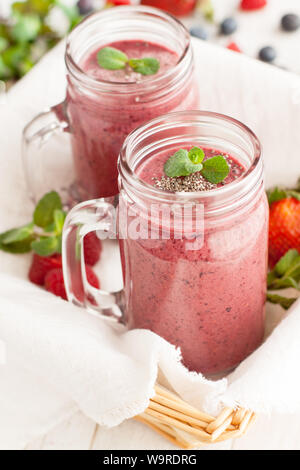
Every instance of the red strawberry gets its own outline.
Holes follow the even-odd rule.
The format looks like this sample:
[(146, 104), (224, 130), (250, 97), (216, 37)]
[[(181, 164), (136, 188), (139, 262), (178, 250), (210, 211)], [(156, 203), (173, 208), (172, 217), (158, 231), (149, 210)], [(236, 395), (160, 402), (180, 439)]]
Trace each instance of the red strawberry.
[(44, 285), (45, 275), (51, 270), (55, 268), (62, 268), (62, 258), (60, 254), (55, 254), (51, 256), (45, 257), (40, 256), (34, 253), (31, 266), (29, 270), (28, 276), (30, 281), (38, 285)]
[(108, 5), (118, 6), (125, 5), (129, 5), (131, 4), (131, 0), (107, 0), (106, 3)]
[(188, 14), (196, 7), (197, 0), (142, 0), (140, 4), (152, 6), (169, 12), (174, 15), (179, 16), (183, 16)]
[[(67, 296), (64, 283), (63, 272), (62, 268), (51, 269), (46, 275), (45, 280), (45, 286), (46, 290), (54, 294), (55, 295), (67, 300)], [(90, 266), (86, 265), (86, 273), (88, 282), (95, 288), (100, 288), (100, 283), (96, 275)]]
[(94, 232), (89, 232), (84, 238), (84, 253), (85, 263), (88, 265), (93, 266), (99, 261), (102, 250), (102, 244), (100, 240), (96, 235)]
[(241, 0), (240, 8), (243, 10), (255, 10), (260, 9), (266, 6), (267, 4), (267, 0)]
[(241, 53), (242, 52), (238, 45), (234, 42), (232, 42), (227, 45), (227, 49), (237, 52)]
[(300, 201), (292, 197), (288, 197), (272, 203), (270, 207), (269, 232), (269, 263), (272, 268), (280, 258), (290, 249), (297, 249), (300, 253)]

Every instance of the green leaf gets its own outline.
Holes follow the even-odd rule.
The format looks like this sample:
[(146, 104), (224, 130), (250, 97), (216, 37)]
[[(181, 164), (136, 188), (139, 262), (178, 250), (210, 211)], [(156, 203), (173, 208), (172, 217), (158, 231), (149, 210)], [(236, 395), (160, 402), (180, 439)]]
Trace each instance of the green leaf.
[(276, 187), (267, 191), (267, 196), (269, 204), (270, 205), (274, 202), (278, 201), (285, 198), (286, 196), (286, 191), (277, 187)]
[(63, 211), (59, 209), (56, 209), (54, 212), (54, 230), (57, 235), (61, 234), (63, 229), (64, 223), (66, 217), (66, 213)]
[(267, 282), (268, 288), (272, 290), (281, 289), (291, 287), (299, 290), (300, 272), (300, 255), (298, 251), (291, 249), (279, 260), (272, 271), (268, 273)]
[(34, 223), (38, 226), (43, 228), (51, 224), (54, 220), (54, 214), (55, 210), (62, 210), (62, 205), (60, 197), (58, 193), (54, 191), (51, 191), (44, 196), (38, 203), (35, 209), (33, 216)]
[(27, 44), (21, 43), (22, 44), (17, 44), (10, 47), (5, 50), (2, 55), (3, 60), (7, 67), (14, 68), (12, 69), (17, 69), (19, 63), (27, 56), (29, 52), (29, 48)]
[(283, 308), (286, 310), (290, 308), (297, 299), (298, 298), (289, 298), (281, 296), (267, 292), (267, 301), (268, 301), (274, 304), (278, 304)]
[(33, 11), (37, 12), (39, 15), (43, 16), (47, 15), (47, 14), (52, 6), (55, 5), (55, 0), (29, 0), (29, 2)]
[[(16, 238), (14, 231), (19, 229), (12, 229), (0, 234), (0, 250), (14, 254), (19, 254), (26, 253), (31, 251), (31, 244), (34, 239), (34, 235), (32, 234), (24, 238), (20, 236)], [(17, 241), (7, 243), (9, 239), (17, 239)], [(6, 243), (3, 243), (5, 239)], [(24, 236), (24, 231), (23, 234)]]
[(0, 55), (0, 80), (6, 80), (13, 77), (14, 73), (12, 69), (11, 68), (7, 66), (3, 60), (3, 56)]
[(33, 235), (34, 227), (34, 225), (35, 224), (31, 223), (26, 225), (19, 228), (12, 229), (8, 231), (3, 234), (0, 234), (0, 242), (5, 245), (25, 240)]
[(134, 71), (143, 75), (152, 75), (157, 73), (160, 67), (160, 63), (157, 58), (148, 57), (144, 57), (146, 58), (138, 59), (130, 59), (128, 63), (129, 65)]
[(128, 58), (126, 54), (119, 50), (115, 48), (111, 47), (105, 47), (100, 49), (97, 55), (98, 64), (104, 69), (115, 70), (121, 69), (125, 68), (127, 61), (128, 63)]
[(200, 164), (204, 160), (205, 154), (202, 148), (194, 147), (188, 152), (188, 156), (192, 163), (196, 164)]
[(37, 36), (41, 27), (41, 21), (38, 15), (34, 14), (27, 14), (25, 15), (15, 14), (14, 17), (16, 21), (15, 25), (11, 29), (11, 35), (14, 40), (18, 42), (26, 42), (34, 40)]
[(202, 164), (193, 164), (188, 156), (188, 151), (184, 149), (180, 149), (173, 155), (168, 159), (164, 166), (164, 171), (167, 176), (172, 177), (188, 176), (190, 174), (202, 170)]
[(295, 249), (291, 249), (286, 252), (280, 259), (275, 266), (274, 270), (279, 276), (283, 276), (290, 267), (293, 262), (300, 256), (298, 251)]
[(57, 253), (61, 251), (61, 242), (60, 238), (55, 236), (51, 236), (51, 237), (42, 238), (38, 240), (36, 240), (31, 243), (31, 247), (34, 252), (41, 256), (49, 256), (55, 253)]
[(222, 181), (229, 175), (230, 168), (226, 160), (223, 156), (219, 155), (208, 159), (203, 162), (203, 169), (201, 172), (205, 179), (214, 184), (220, 183)]
[(1, 53), (8, 47), (9, 43), (9, 41), (5, 38), (0, 36), (0, 53)]

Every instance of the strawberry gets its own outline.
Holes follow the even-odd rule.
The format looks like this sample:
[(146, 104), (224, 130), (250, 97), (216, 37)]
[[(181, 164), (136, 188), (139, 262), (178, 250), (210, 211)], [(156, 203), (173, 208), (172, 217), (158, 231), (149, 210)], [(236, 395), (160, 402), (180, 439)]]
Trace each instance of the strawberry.
[(267, 0), (241, 0), (240, 8), (243, 10), (249, 11), (250, 10), (257, 10), (262, 8), (266, 6), (267, 4)]
[(125, 5), (129, 5), (131, 4), (131, 0), (107, 0), (106, 3), (107, 5), (120, 6)]
[(188, 14), (196, 7), (197, 0), (142, 0), (140, 4), (152, 6), (166, 11), (167, 11), (176, 16), (183, 16)]
[(84, 253), (85, 263), (88, 265), (93, 266), (99, 261), (102, 250), (102, 244), (100, 240), (96, 235), (94, 232), (89, 232), (84, 238)]
[(57, 254), (50, 256), (41, 256), (35, 253), (33, 256), (32, 263), (28, 275), (30, 281), (38, 285), (44, 285), (45, 275), (51, 270), (55, 268), (62, 268), (62, 259), (61, 255)]
[(269, 230), (269, 263), (272, 268), (280, 258), (290, 249), (297, 249), (300, 253), (300, 201), (293, 197), (287, 197), (271, 203), (270, 207)]
[(227, 49), (237, 52), (241, 53), (242, 52), (238, 45), (234, 42), (232, 42), (227, 45)]
[[(46, 290), (54, 294), (55, 295), (67, 300), (67, 295), (66, 293), (62, 268), (56, 268), (51, 270), (46, 274), (45, 279), (45, 283), (44, 283)], [(86, 273), (88, 282), (95, 288), (100, 288), (100, 284), (98, 278), (90, 266), (86, 265)]]

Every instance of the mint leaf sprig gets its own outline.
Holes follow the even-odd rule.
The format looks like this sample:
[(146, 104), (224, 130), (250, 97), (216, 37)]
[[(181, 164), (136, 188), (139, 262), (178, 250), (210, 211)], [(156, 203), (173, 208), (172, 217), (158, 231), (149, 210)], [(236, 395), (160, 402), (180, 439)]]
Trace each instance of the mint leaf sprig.
[(294, 288), (295, 290), (300, 291), (300, 254), (296, 249), (291, 249), (283, 256), (282, 256), (273, 269), (268, 273), (267, 282), (267, 286), (268, 290), (267, 295), (267, 300), (272, 303), (281, 305), (284, 309), (288, 309), (298, 298), (290, 298), (275, 294), (269, 291), (274, 291), (289, 288)]
[(164, 166), (164, 172), (169, 177), (174, 177), (187, 176), (198, 171), (209, 183), (217, 184), (223, 181), (229, 175), (230, 168), (225, 158), (221, 155), (217, 155), (204, 161), (205, 154), (202, 148), (194, 147), (189, 151), (182, 149), (179, 150), (168, 159)]
[(152, 75), (157, 73), (160, 67), (160, 62), (155, 58), (151, 57), (147, 57), (140, 59), (130, 58), (123, 52), (116, 48), (112, 47), (104, 47), (98, 51), (97, 55), (97, 59), (99, 66), (105, 69), (112, 70), (120, 70), (129, 67), (134, 71), (143, 75)]
[(49, 256), (55, 253), (61, 253), (61, 240), (63, 227), (66, 214), (62, 208), (62, 203), (60, 197), (57, 192), (51, 191), (41, 198), (34, 209), (32, 222), (17, 228), (14, 228), (0, 234), (0, 250), (12, 253), (25, 253), (33, 251), (41, 256)]

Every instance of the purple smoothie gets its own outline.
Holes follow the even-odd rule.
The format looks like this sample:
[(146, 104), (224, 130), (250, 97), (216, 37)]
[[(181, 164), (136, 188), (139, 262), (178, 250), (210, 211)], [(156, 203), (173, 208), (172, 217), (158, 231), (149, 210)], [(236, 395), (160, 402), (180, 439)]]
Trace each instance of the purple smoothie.
[[(177, 240), (171, 235), (169, 240), (133, 239), (128, 238), (120, 241), (124, 280), (127, 303), (126, 308), (129, 328), (145, 328), (153, 331), (181, 349), (184, 364), (191, 370), (208, 375), (220, 374), (232, 369), (261, 344), (264, 332), (264, 314), (267, 261), (266, 255), (268, 214), (266, 198), (263, 192), (246, 213), (227, 220), (217, 222), (205, 221), (203, 246), (199, 249), (193, 250), (187, 249), (188, 239)], [(155, 180), (163, 175), (163, 164), (175, 150), (168, 154), (162, 153), (153, 156), (139, 166), (136, 172), (141, 180), (153, 185)], [(240, 163), (229, 155), (223, 153), (231, 167), (229, 175), (218, 187), (229, 184), (244, 175), (245, 169)], [(207, 158), (222, 153), (213, 149), (204, 149)]]
[[(112, 196), (118, 193), (117, 180), (117, 160), (120, 149), (126, 136), (135, 128), (148, 120), (167, 112), (196, 109), (198, 100), (195, 84), (190, 79), (179, 89), (172, 91), (172, 87), (168, 87), (163, 96), (157, 96), (157, 89), (146, 95), (145, 90), (157, 76), (163, 77), (171, 69), (175, 67), (179, 60), (178, 54), (161, 45), (137, 40), (128, 40), (105, 44), (83, 57), (80, 66), (86, 75), (99, 81), (105, 81), (115, 85), (120, 82), (120, 86), (128, 85), (129, 89), (137, 85), (137, 93), (125, 93), (121, 96), (114, 93), (83, 93), (81, 89), (73, 86), (69, 81), (67, 100), (67, 110), (72, 136), (72, 145), (76, 175), (82, 199), (87, 199)], [(154, 57), (160, 61), (160, 69), (156, 75), (144, 76), (128, 70), (105, 70), (98, 65), (97, 54), (100, 49), (109, 46), (122, 50), (131, 58)]]

